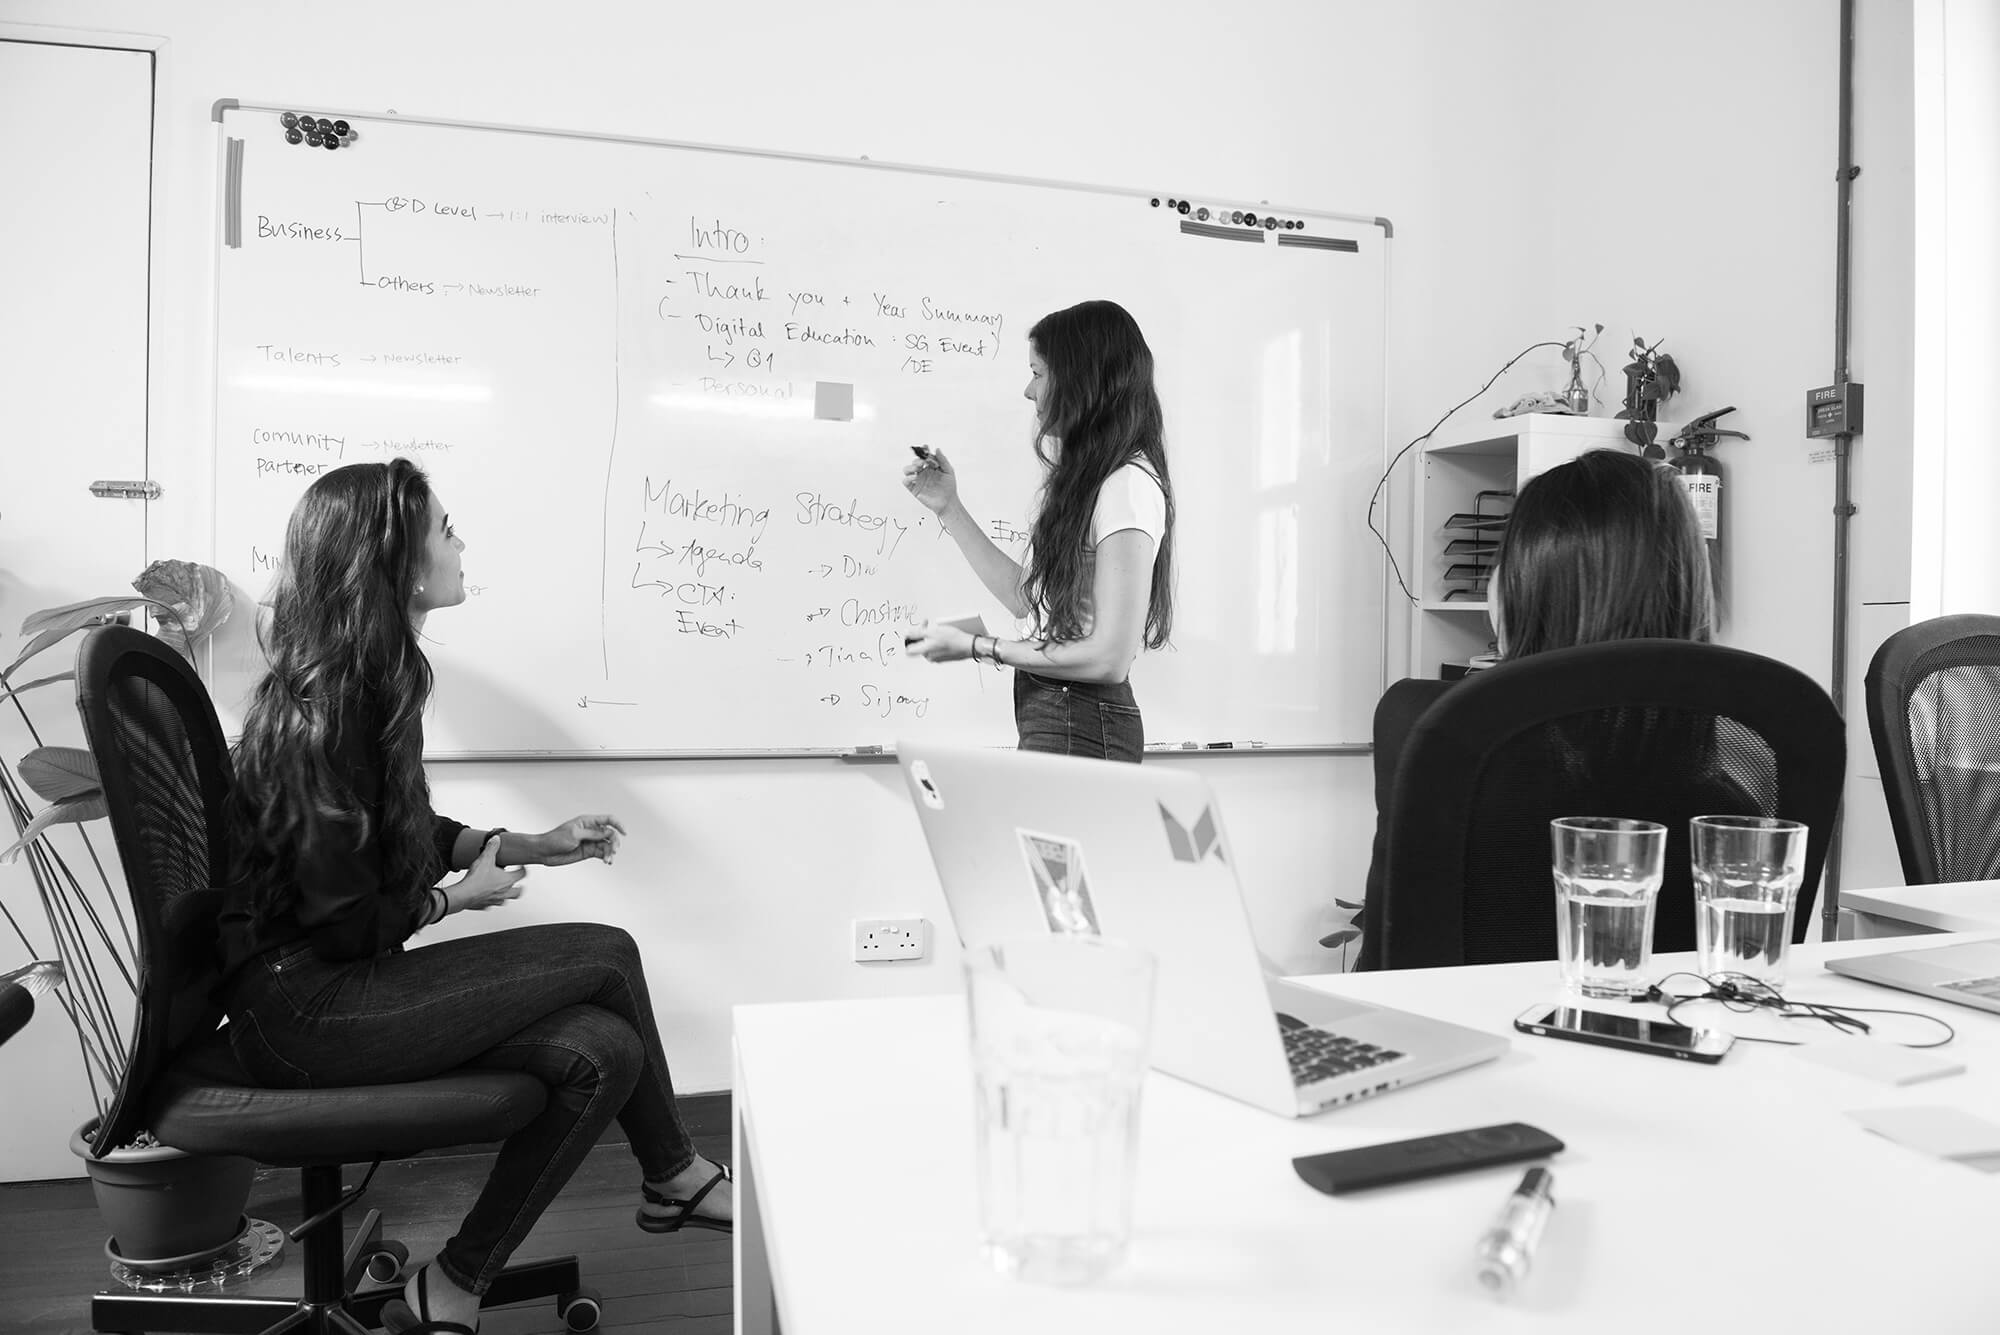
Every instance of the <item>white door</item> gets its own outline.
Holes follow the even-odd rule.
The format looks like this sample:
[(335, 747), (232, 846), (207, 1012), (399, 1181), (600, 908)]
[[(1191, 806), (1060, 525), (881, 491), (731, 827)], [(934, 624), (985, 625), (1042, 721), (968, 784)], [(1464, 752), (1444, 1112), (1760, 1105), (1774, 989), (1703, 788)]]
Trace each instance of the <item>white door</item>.
[[(142, 479), (147, 476), (148, 300), (154, 61), (151, 52), (0, 39), (0, 169), (0, 665), (11, 662), (23, 647), (19, 624), (32, 610), (125, 590), (145, 564), (145, 502), (94, 499), (87, 489), (93, 480)], [(53, 998), (44, 998), (33, 1021), (0, 1051), (0, 1181), (79, 1176), (82, 1168), (67, 1150), (68, 1135), (92, 1111), (75, 1039)], [(49, 933), (24, 863), (0, 864), (0, 900), (30, 940), (0, 919), (0, 973), (49, 946)], [(57, 685), (31, 694), (25, 701), (45, 742), (80, 745), (72, 692)], [(32, 744), (13, 706), (0, 703), (0, 752), (11, 767)], [(62, 671), (73, 663), (74, 638), (25, 666), (20, 681)], [(96, 874), (73, 829), (57, 840), (63, 856), (83, 879)], [(99, 855), (116, 876), (108, 830), (98, 821), (91, 837)], [(11, 823), (0, 819), (0, 847), (13, 842)]]

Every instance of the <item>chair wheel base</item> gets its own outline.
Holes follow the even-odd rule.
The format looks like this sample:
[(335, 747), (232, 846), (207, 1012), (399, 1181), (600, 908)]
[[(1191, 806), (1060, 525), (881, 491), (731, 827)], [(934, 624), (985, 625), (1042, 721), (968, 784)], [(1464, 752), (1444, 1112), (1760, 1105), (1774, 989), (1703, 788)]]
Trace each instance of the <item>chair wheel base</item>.
[(580, 1287), (576, 1290), (560, 1295), (557, 1300), (557, 1313), (562, 1319), (568, 1332), (587, 1332), (597, 1328), (601, 1319), (602, 1311), (601, 1295), (594, 1289), (587, 1287)]
[(379, 1285), (395, 1284), (404, 1278), (409, 1255), (407, 1247), (398, 1240), (381, 1240), (367, 1255), (364, 1262), (364, 1272), (369, 1280)]

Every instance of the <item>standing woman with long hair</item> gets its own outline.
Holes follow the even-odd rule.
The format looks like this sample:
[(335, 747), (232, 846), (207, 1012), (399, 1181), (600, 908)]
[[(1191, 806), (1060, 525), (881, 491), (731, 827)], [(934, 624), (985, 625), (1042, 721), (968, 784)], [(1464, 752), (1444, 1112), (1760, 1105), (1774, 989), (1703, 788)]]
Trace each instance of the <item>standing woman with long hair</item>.
[(1163, 415), (1154, 385), (1152, 353), (1132, 316), (1114, 302), (1088, 301), (1045, 316), (1029, 332), (1030, 379), (1024, 394), (1036, 406), (1035, 452), (1045, 471), (1025, 565), (1015, 562), (983, 533), (958, 496), (956, 472), (940, 450), (904, 468), (904, 485), (938, 519), (982, 583), (1012, 614), (1033, 624), (1026, 639), (974, 636), (951, 624), (927, 624), (908, 642), (907, 653), (938, 662), (972, 658), (1015, 669), (1015, 710), (1020, 749), (1138, 762), (1144, 746), (1143, 721), (1128, 676), (1141, 648), (1164, 648), (1171, 633), (1174, 504), (1164, 445)]
[(421, 469), (402, 459), (344, 466), (314, 480), (293, 512), (264, 646), (271, 668), (255, 689), (236, 751), (237, 784), (230, 798), (232, 872), (222, 915), (223, 995), (233, 1052), (255, 1080), (279, 1088), (412, 1082), (461, 1066), (527, 1072), (550, 1086), (545, 1110), (507, 1141), (458, 1232), (382, 1312), (391, 1331), (473, 1332), (481, 1295), (614, 1116), (642, 1170), (637, 1223), (649, 1232), (732, 1228), (733, 1204), (727, 1170), (700, 1157), (680, 1119), (637, 947), (624, 930), (592, 923), (535, 925), (405, 949), (407, 938), (454, 912), (491, 908), (520, 896), (524, 866), (612, 860), (624, 829), (612, 815), (579, 815), (537, 835), (467, 827), (433, 812), (422, 762), (422, 719), (433, 681), (418, 638), (429, 613), (465, 601), (461, 542)]

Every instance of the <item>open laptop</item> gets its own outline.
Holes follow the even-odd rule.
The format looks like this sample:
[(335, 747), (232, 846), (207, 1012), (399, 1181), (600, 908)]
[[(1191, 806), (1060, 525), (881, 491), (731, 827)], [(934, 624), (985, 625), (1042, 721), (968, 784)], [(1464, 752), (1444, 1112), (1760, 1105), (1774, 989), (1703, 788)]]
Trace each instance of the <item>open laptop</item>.
[(1510, 1045), (1507, 1038), (1331, 995), (1267, 975), (1254, 943), (1217, 803), (1202, 778), (1183, 769), (1082, 760), (1031, 753), (899, 741), (897, 751), (961, 942), (969, 949), (1050, 932), (1094, 932), (1148, 949), (1158, 962), (1150, 1062), (1164, 1072), (1283, 1115), (1305, 1115), (1498, 1057)]
[(2000, 1012), (2000, 938), (1988, 940), (1909, 948), (1825, 960), (1828, 970), (1846, 976), (1985, 1010)]

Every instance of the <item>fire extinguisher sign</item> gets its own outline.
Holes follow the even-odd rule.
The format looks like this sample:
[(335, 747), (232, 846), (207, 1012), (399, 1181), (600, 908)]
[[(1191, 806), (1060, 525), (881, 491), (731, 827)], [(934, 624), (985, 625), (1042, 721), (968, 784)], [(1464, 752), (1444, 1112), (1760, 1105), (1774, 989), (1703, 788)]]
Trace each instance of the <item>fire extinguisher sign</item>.
[(1698, 519), (1704, 538), (1712, 540), (1718, 538), (1721, 483), (1721, 478), (1710, 474), (1681, 473), (1680, 479)]

